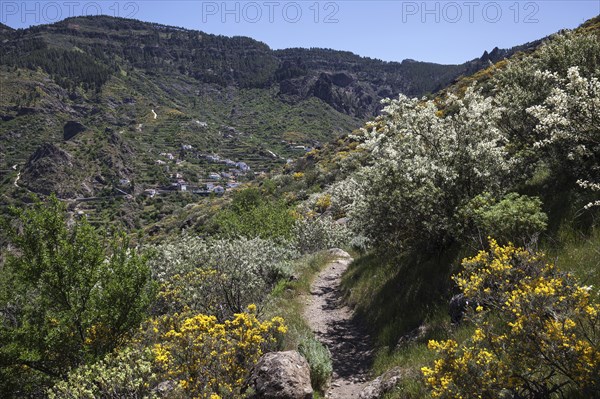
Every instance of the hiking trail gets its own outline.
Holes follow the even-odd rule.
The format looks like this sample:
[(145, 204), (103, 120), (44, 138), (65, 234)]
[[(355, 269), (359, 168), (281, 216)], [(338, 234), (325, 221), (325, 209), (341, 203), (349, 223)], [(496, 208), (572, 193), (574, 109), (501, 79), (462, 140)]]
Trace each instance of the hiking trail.
[(360, 393), (369, 380), (369, 368), (373, 359), (373, 349), (370, 337), (353, 319), (353, 310), (344, 304), (340, 286), (342, 275), (353, 259), (347, 252), (339, 249), (333, 249), (328, 252), (334, 257), (314, 280), (311, 286), (310, 295), (305, 298), (304, 316), (319, 341), (329, 348), (331, 353), (333, 368), (333, 375), (331, 383), (326, 395), (327, 399), (349, 399), (358, 398)]

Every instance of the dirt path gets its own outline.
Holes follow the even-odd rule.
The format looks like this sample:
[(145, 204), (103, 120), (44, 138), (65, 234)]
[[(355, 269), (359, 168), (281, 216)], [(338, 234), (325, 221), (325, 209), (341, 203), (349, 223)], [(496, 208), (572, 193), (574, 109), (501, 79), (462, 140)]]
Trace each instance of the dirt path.
[(368, 372), (372, 359), (372, 347), (369, 336), (357, 325), (352, 320), (353, 313), (352, 309), (344, 305), (340, 288), (341, 276), (353, 259), (344, 251), (337, 249), (330, 251), (338, 259), (332, 260), (317, 277), (311, 287), (311, 295), (306, 298), (304, 315), (309, 325), (320, 341), (328, 347), (332, 355), (333, 367), (333, 379), (326, 397), (332, 399), (348, 399), (357, 398), (368, 380)]
[(21, 172), (19, 171), (17, 174), (17, 175), (14, 182), (14, 186), (17, 187), (21, 187), (18, 185), (18, 181), (19, 181), (21, 176)]

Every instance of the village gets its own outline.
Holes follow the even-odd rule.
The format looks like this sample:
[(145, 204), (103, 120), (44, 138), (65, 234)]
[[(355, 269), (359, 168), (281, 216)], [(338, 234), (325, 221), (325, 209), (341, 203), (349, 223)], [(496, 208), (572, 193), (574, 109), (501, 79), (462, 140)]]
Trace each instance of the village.
[[(222, 157), (216, 154), (204, 154), (197, 151), (190, 144), (183, 144), (178, 157), (168, 152), (160, 152), (161, 159), (154, 160), (156, 165), (164, 166), (166, 172), (169, 173), (170, 183), (152, 188), (147, 188), (142, 192), (147, 196), (152, 198), (158, 195), (176, 192), (187, 192), (201, 196), (218, 195), (223, 195), (225, 191), (237, 188), (240, 184), (239, 180), (246, 177), (251, 173), (251, 169), (246, 162), (240, 161), (236, 161)], [(195, 183), (187, 181), (183, 173), (177, 170), (172, 170), (172, 164), (176, 166), (183, 164), (183, 159), (190, 155), (195, 158), (201, 159), (210, 164), (220, 165), (226, 168), (226, 170), (206, 172), (204, 178)], [(120, 186), (127, 186), (130, 182), (126, 179), (121, 179)]]

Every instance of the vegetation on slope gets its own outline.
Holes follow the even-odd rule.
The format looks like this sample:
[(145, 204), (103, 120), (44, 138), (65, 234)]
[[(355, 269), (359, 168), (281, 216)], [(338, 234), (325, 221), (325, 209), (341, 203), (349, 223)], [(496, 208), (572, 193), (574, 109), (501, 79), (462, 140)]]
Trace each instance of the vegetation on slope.
[[(518, 57), (502, 66), (488, 82), (492, 90), (467, 88), (462, 96), (423, 102), (404, 98), (390, 102), (384, 113), (354, 138), (361, 144), (340, 161), (333, 163), (337, 170), (351, 170), (350, 175), (328, 187), (321, 197), (329, 194), (333, 212), (343, 211), (355, 233), (367, 237), (375, 252), (355, 262), (345, 279), (349, 302), (356, 304), (359, 316), (372, 326), (381, 347), (374, 369), (379, 373), (394, 365), (423, 371), (427, 378), (406, 379), (389, 397), (532, 397), (594, 397), (599, 393), (596, 379), (599, 355), (597, 303), (598, 263), (597, 195), (599, 139), (595, 114), (598, 98), (598, 63), (600, 52), (597, 34), (585, 34), (581, 31), (555, 36), (529, 57)], [(523, 294), (522, 301), (506, 309), (501, 297), (506, 291), (497, 282), (482, 285), (488, 298), (474, 297), (469, 289), (496, 266), (515, 272), (523, 284), (512, 288), (514, 293)], [(480, 264), (480, 273), (469, 267), (476, 261), (460, 261), (481, 251), (482, 258), (489, 248), (487, 236), (495, 237), (501, 242), (496, 251), (515, 251), (540, 260), (539, 249), (555, 256), (556, 260)], [(539, 326), (519, 331), (513, 314), (541, 322)], [(463, 319), (459, 325), (455, 307), (452, 321), (447, 315), (450, 296), (463, 292), (452, 301)], [(551, 280), (563, 288), (549, 291), (541, 286)], [(449, 277), (462, 271), (458, 289)], [(460, 310), (466, 298), (475, 308)], [(542, 348), (518, 346), (525, 341)], [(426, 349), (428, 339), (438, 340), (429, 345), (435, 352)], [(562, 342), (561, 335), (574, 341)]]
[[(312, 151), (277, 177), (261, 179), (261, 185), (203, 207), (205, 225), (184, 212), (185, 224), (203, 234), (182, 234), (148, 247), (151, 257), (147, 260), (127, 245), (103, 246), (95, 229), (84, 221), (68, 220), (56, 199), (49, 211), (39, 205), (21, 214), (22, 225), (53, 223), (47, 234), (35, 227), (20, 229), (13, 224), (0, 305), (2, 320), (1, 390), (7, 396), (95, 397), (109, 395), (188, 397), (243, 397), (243, 379), (260, 354), (272, 349), (300, 347), (310, 361), (317, 389), (321, 389), (329, 371), (325, 349), (317, 344), (300, 319), (300, 304), (293, 298), (304, 291), (320, 260), (301, 257), (324, 248), (350, 244), (365, 254), (351, 266), (344, 282), (348, 298), (365, 324), (371, 327), (379, 349), (373, 370), (378, 373), (396, 365), (411, 370), (388, 397), (578, 398), (598, 396), (600, 360), (599, 267), (600, 234), (596, 223), (600, 140), (596, 109), (600, 108), (600, 42), (592, 20), (579, 31), (555, 35), (531, 55), (519, 55), (484, 77), (485, 83), (452, 90), (433, 100), (400, 98), (387, 101), (383, 114), (354, 134), (335, 143), (345, 151)], [(187, 120), (174, 100), (160, 111), (170, 123), (146, 114), (143, 123), (156, 128), (156, 133)], [(147, 291), (131, 314), (112, 313), (105, 304), (131, 304), (126, 298), (140, 287)], [(82, 324), (81, 312), (57, 307), (64, 298), (82, 298), (90, 310)], [(155, 44), (170, 29), (158, 27), (146, 40)], [(255, 86), (223, 93), (260, 95)], [(148, 51), (146, 61), (157, 71), (164, 67)], [(165, 80), (148, 85), (150, 92), (161, 93)], [(103, 36), (92, 23), (83, 37)], [(123, 145), (108, 133), (106, 140), (112, 146)], [(55, 346), (72, 348), (65, 359)], [(68, 163), (70, 156), (48, 148)], [(165, 135), (163, 145), (173, 145), (173, 137)], [(116, 288), (114, 280), (134, 281)], [(78, 139), (95, 140), (84, 132)], [(56, 370), (33, 365), (56, 365)], [(140, 73), (138, 84), (149, 77)], [(447, 304), (452, 296), (451, 318)]]
[[(481, 68), (488, 60), (476, 60), (460, 65), (441, 65), (416, 62), (388, 63), (338, 51), (318, 49), (294, 49), (273, 51), (264, 44), (245, 37), (227, 37), (121, 18), (98, 16), (70, 18), (57, 23), (20, 30), (4, 29), (0, 32), (2, 50), (0, 108), (0, 185), (3, 195), (0, 205), (15, 203), (30, 191), (43, 195), (53, 191), (62, 199), (99, 198), (100, 206), (74, 205), (74, 210), (89, 214), (93, 223), (103, 224), (119, 215), (128, 215), (120, 227), (131, 230), (146, 226), (169, 213), (162, 208), (178, 208), (179, 204), (194, 201), (184, 195), (167, 196), (157, 203), (139, 198), (144, 189), (156, 189), (174, 181), (170, 175), (181, 174), (189, 185), (202, 184), (210, 172), (221, 171), (217, 166), (203, 162), (196, 155), (216, 153), (224, 159), (246, 162), (256, 172), (271, 170), (315, 147), (359, 126), (381, 108), (380, 99), (401, 92), (417, 96), (443, 87), (460, 75)], [(36, 165), (36, 153), (49, 143), (65, 154), (60, 160), (48, 156)], [(119, 197), (122, 179), (132, 182), (125, 191), (136, 199), (134, 204)], [(173, 154), (176, 159), (163, 166), (160, 154)], [(77, 133), (69, 133), (67, 127), (75, 122), (82, 128)], [(194, 150), (181, 158), (182, 146), (192, 146)], [(514, 50), (492, 52), (501, 58)], [(56, 164), (57, 168), (45, 168), (45, 164)]]

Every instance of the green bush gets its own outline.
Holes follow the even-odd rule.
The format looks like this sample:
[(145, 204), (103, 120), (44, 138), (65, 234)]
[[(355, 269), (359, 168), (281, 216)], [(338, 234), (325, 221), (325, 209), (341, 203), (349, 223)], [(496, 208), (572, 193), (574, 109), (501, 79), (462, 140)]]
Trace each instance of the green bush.
[(310, 336), (303, 339), (299, 346), (299, 351), (307, 360), (310, 366), (310, 373), (312, 388), (322, 393), (327, 387), (332, 375), (333, 369), (330, 352), (327, 348), (312, 336)]
[(464, 234), (482, 246), (483, 248), (488, 236), (497, 237), (502, 243), (513, 242), (527, 245), (533, 242), (539, 233), (544, 231), (547, 227), (548, 217), (542, 210), (542, 201), (537, 197), (532, 197), (511, 192), (498, 201), (488, 192), (475, 197), (458, 213), (460, 219), (459, 224), (465, 228)]
[(277, 201), (265, 199), (261, 191), (255, 188), (249, 188), (235, 193), (232, 203), (230, 207), (219, 212), (214, 219), (215, 226), (221, 235), (229, 237), (243, 237), (252, 238), (259, 237), (265, 239), (286, 239), (290, 237), (294, 221), (291, 211), (283, 201)]
[(125, 235), (109, 236), (96, 230), (84, 219), (71, 223), (67, 221), (65, 205), (52, 196), (48, 203), (36, 202), (29, 210), (12, 209), (15, 219), (4, 223), (11, 245), (0, 279), (0, 382), (0, 390), (17, 390), (16, 395), (26, 395), (26, 388), (1, 386), (9, 383), (9, 375), (39, 375), (39, 381), (56, 379), (64, 376), (70, 369), (103, 356), (125, 340), (129, 332), (143, 320), (145, 311), (154, 298), (154, 287), (145, 257), (138, 254)]

